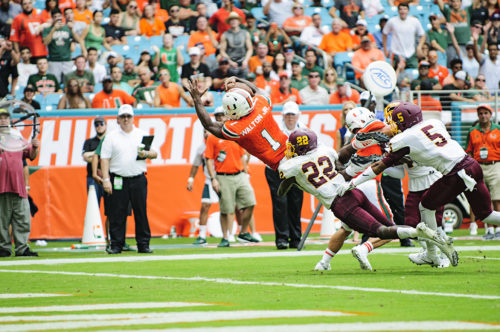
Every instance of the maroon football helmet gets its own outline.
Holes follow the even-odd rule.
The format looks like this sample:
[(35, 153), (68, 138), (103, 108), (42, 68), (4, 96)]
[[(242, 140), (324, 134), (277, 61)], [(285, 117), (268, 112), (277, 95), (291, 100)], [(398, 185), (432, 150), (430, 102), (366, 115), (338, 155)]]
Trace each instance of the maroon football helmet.
[(317, 136), (312, 130), (305, 128), (300, 128), (293, 131), (290, 135), (287, 142), (287, 148), (285, 153), (287, 158), (289, 159), (299, 155), (304, 155), (308, 152), (317, 148)]
[(391, 127), (392, 133), (396, 134), (405, 130), (423, 121), (423, 117), (421, 109), (418, 106), (408, 102), (402, 102), (396, 106), (388, 116), (387, 120)]

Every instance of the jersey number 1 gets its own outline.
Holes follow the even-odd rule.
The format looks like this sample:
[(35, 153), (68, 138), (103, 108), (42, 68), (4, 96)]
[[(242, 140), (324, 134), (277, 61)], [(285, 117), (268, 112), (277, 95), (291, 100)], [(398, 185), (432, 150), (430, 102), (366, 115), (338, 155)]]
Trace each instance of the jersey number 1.
[(268, 142), (273, 150), (276, 151), (280, 148), (281, 144), (272, 138), (272, 137), (266, 129), (263, 129), (261, 132), (261, 136), (268, 141)]

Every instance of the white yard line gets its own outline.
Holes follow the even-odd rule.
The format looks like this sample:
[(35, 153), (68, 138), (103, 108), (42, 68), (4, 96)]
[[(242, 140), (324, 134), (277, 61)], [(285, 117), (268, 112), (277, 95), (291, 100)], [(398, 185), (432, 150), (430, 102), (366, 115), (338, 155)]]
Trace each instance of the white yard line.
[(185, 307), (202, 306), (213, 305), (209, 303), (189, 302), (151, 302), (137, 303), (117, 303), (101, 304), (79, 305), (62, 305), (50, 306), (28, 307), (0, 307), (0, 313), (16, 313), (39, 312), (57, 312), (80, 311), (107, 310), (132, 309), (142, 308), (140, 309), (163, 308), (174, 308)]
[(71, 294), (61, 294), (41, 293), (12, 293), (8, 294), (0, 294), (0, 299), (5, 299), (24, 298), (45, 297), (51, 297), (70, 296), (74, 296)]
[(327, 317), (352, 316), (353, 314), (334, 311), (308, 310), (278, 310), (274, 311), (264, 310), (246, 310), (242, 311), (212, 311), (190, 312), (150, 313), (124, 314), (65, 315), (17, 317), (1, 317), (0, 322), (13, 322), (14, 318), (16, 322), (23, 323), (26, 321), (51, 321), (43, 323), (11, 324), (1, 324), (2, 331), (11, 331), (52, 330), (58, 329), (62, 330), (112, 326), (121, 326), (182, 323), (221, 321), (231, 321), (245, 319), (258, 319), (300, 317)]
[(461, 256), (464, 258), (469, 258), (481, 260), (500, 260), (500, 258), (492, 257), (476, 256)]
[[(288, 251), (256, 252), (244, 253), (238, 253), (216, 254), (211, 253), (203, 254), (173, 255), (131, 256), (92, 258), (77, 258), (55, 259), (27, 259), (0, 261), (0, 266), (54, 265), (67, 264), (97, 263), (134, 262), (159, 261), (194, 260), (219, 259), (237, 259), (246, 258), (269, 257), (287, 257), (310, 256), (321, 256), (324, 250), (318, 251), (302, 251), (290, 250)], [(377, 249), (371, 254), (400, 253), (410, 253), (417, 252), (422, 248), (417, 247), (413, 248), (383, 248)], [(456, 251), (500, 251), (500, 246), (455, 246)], [(338, 254), (351, 254), (351, 250), (341, 250)]]
[[(476, 322), (452, 321), (396, 321), (394, 322), (378, 322), (356, 323), (327, 323), (315, 324), (293, 325), (276, 325), (254, 326), (238, 326), (216, 327), (184, 328), (155, 329), (141, 330), (134, 329), (134, 332), (150, 332), (157, 331), (180, 332), (253, 332), (257, 330), (260, 332), (301, 332), (305, 331), (310, 332), (339, 331), (343, 332), (362, 331), (410, 331), (469, 330), (500, 330), (500, 325)], [(110, 330), (105, 331), (110, 332)]]
[(268, 286), (272, 286), (302, 288), (327, 289), (332, 289), (346, 291), (356, 291), (382, 293), (393, 293), (411, 295), (425, 295), (462, 298), (478, 299), (499, 300), (500, 296), (488, 295), (463, 294), (459, 293), (430, 292), (414, 290), (404, 290), (379, 288), (359, 287), (350, 286), (330, 285), (298, 284), (291, 283), (271, 282), (244, 281), (222, 278), (187, 277), (146, 276), (144, 275), (128, 275), (122, 274), (100, 273), (73, 272), (57, 271), (17, 270), (0, 270), (0, 272), (9, 273), (47, 274), (75, 276), (98, 277), (108, 277), (113, 278), (136, 279), (163, 280), (194, 281), (210, 282), (223, 284)]

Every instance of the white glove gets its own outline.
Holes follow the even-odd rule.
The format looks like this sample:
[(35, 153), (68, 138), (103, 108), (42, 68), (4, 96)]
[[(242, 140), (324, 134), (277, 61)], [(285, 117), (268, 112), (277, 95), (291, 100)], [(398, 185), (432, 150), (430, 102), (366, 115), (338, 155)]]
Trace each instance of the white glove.
[(337, 187), (337, 195), (341, 197), (348, 191), (353, 189), (355, 187), (352, 180), (348, 182), (345, 182)]

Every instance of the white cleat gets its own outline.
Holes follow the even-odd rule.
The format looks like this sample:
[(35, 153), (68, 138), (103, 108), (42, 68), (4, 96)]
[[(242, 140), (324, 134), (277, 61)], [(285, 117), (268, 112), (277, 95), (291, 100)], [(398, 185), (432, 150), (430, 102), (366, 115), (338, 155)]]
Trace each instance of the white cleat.
[(331, 270), (331, 267), (329, 263), (324, 263), (323, 261), (319, 261), (316, 265), (314, 270), (317, 271), (326, 271)]
[(427, 251), (424, 251), (424, 252), (409, 254), (408, 257), (411, 262), (417, 265), (430, 265), (434, 267), (438, 267), (441, 265), (437, 256), (434, 259), (429, 257), (428, 258)]
[(372, 271), (372, 268), (370, 263), (365, 252), (362, 251), (360, 246), (356, 246), (352, 248), (351, 252), (353, 256), (357, 259), (360, 265), (361, 269), (365, 270), (369, 270)]
[(442, 253), (444, 253), (449, 259), (452, 266), (457, 266), (459, 259), (458, 254), (453, 247), (453, 239), (449, 237), (443, 238), (436, 232), (427, 227), (424, 223), (420, 222), (416, 227), (418, 234), (418, 236), (423, 238), (439, 247)]

